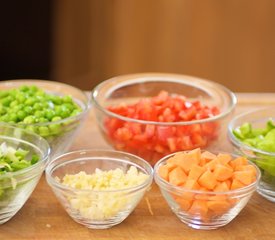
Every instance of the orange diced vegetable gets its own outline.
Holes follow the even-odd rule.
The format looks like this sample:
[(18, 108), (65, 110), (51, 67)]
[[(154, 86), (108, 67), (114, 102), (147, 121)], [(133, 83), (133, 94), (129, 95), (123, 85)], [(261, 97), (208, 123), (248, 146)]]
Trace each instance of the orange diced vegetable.
[(235, 171), (233, 175), (233, 178), (237, 180), (238, 180), (245, 185), (249, 185), (250, 184), (254, 181), (255, 181), (255, 176), (254, 172), (249, 170), (244, 170), (246, 171)]
[(175, 197), (175, 201), (178, 203), (182, 210), (186, 211), (190, 208), (192, 204), (192, 200), (189, 200), (185, 198), (181, 197)]
[(228, 184), (224, 181), (222, 182), (218, 182), (216, 186), (213, 190), (215, 192), (225, 192), (231, 189), (229, 188)]
[(180, 167), (177, 167), (173, 169), (169, 174), (169, 182), (174, 185), (179, 186), (184, 184), (187, 177), (185, 173)]
[(215, 167), (213, 172), (215, 177), (218, 181), (224, 181), (232, 177), (233, 173), (233, 169), (228, 165), (228, 167), (220, 164), (217, 164)]
[(237, 157), (237, 158), (231, 161), (229, 162), (231, 163), (229, 163), (232, 168), (234, 169), (238, 166), (242, 165), (246, 165), (248, 164), (248, 160), (244, 157)]
[(231, 205), (228, 201), (224, 200), (218, 200), (214, 201), (207, 201), (207, 205), (208, 209), (209, 209), (213, 211), (218, 214), (222, 214), (228, 211), (229, 208), (230, 210)]
[(197, 181), (202, 174), (205, 170), (204, 168), (198, 165), (193, 165), (190, 170), (188, 177), (188, 179), (192, 179), (196, 181)]
[(198, 180), (198, 182), (201, 186), (205, 187), (210, 190), (213, 190), (215, 187), (217, 183), (217, 181), (214, 174), (209, 170), (206, 170), (200, 177)]
[(240, 188), (245, 187), (245, 184), (244, 184), (238, 180), (237, 179), (233, 179), (231, 186), (231, 190), (239, 189)]
[(198, 215), (202, 217), (203, 218), (205, 218), (207, 215), (208, 210), (207, 203), (205, 200), (194, 200), (194, 201), (188, 212), (191, 214)]
[(158, 171), (159, 176), (160, 174), (160, 177), (167, 181), (169, 181), (169, 167), (168, 169), (167, 165), (164, 165), (160, 166), (160, 167)]
[(232, 159), (232, 157), (228, 154), (219, 153), (217, 156), (217, 160), (220, 164), (227, 165)]
[(228, 154), (220, 154), (216, 155), (210, 152), (201, 152), (199, 148), (188, 152), (175, 154), (174, 156), (167, 160), (166, 167), (160, 168), (159, 172), (160, 176), (167, 180), (172, 184), (181, 187), (185, 189), (194, 190), (194, 192), (190, 191), (184, 191), (179, 195), (172, 195), (183, 211), (188, 211), (188, 213), (198, 215), (203, 221), (207, 221), (210, 218), (225, 213), (235, 204), (240, 200), (228, 197), (225, 193), (230, 190), (242, 188), (252, 183), (256, 180), (257, 172), (255, 167), (249, 164), (247, 159), (243, 157), (238, 157), (234, 159)]

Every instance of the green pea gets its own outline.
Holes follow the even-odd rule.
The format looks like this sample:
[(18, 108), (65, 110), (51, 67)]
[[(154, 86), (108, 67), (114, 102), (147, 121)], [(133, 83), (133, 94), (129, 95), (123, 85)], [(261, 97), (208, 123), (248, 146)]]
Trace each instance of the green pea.
[(43, 116), (45, 115), (43, 111), (39, 110), (38, 110), (34, 112), (34, 116), (37, 118), (45, 117)]
[(26, 96), (24, 94), (20, 94), (20, 93), (16, 95), (16, 100), (21, 103), (24, 103), (26, 100)]
[(23, 120), (27, 115), (27, 113), (22, 110), (21, 110), (17, 112), (17, 116), (19, 120)]
[(9, 94), (9, 92), (4, 90), (0, 91), (0, 99), (3, 98), (7, 97)]
[(35, 98), (31, 97), (27, 99), (26, 98), (25, 105), (33, 106), (34, 105), (36, 101), (35, 102)]
[(47, 109), (45, 112), (45, 117), (49, 120), (51, 120), (55, 115), (55, 111), (51, 109)]
[(49, 128), (52, 134), (56, 134), (60, 133), (62, 128), (60, 124), (51, 124), (50, 123)]
[(72, 116), (70, 117), (74, 116), (78, 115), (81, 111), (78, 109), (74, 109), (71, 114), (70, 116)]
[(49, 131), (48, 127), (44, 126), (42, 126), (38, 128), (39, 134), (43, 137), (50, 135), (50, 131)]
[(38, 121), (36, 122), (40, 123), (44, 123), (48, 122), (48, 119), (44, 117), (42, 117), (38, 118)]
[(63, 119), (59, 116), (54, 116), (56, 117), (53, 117), (51, 121), (53, 122), (62, 120)]
[(64, 103), (72, 103), (73, 102), (72, 97), (67, 95), (68, 96), (65, 96), (62, 98)]
[(19, 121), (18, 120), (18, 115), (15, 113), (11, 113), (7, 116), (9, 116), (9, 120), (15, 122)]
[(2, 99), (1, 100), (2, 105), (7, 106), (11, 105), (10, 104), (13, 100), (14, 99), (10, 96), (8, 96)]
[(35, 123), (35, 117), (31, 115), (26, 117), (25, 117), (23, 121), (25, 124), (31, 124)]
[(43, 104), (39, 102), (35, 102), (37, 103), (34, 103), (33, 108), (35, 110), (42, 110), (43, 108)]
[(23, 110), (28, 114), (31, 114), (33, 112), (33, 108), (30, 106), (25, 106)]
[[(37, 127), (30, 125), (28, 126), (26, 126), (26, 130), (36, 133), (38, 132), (37, 129)], [(30, 116), (29, 115), (29, 117), (30, 117)]]
[(25, 85), (23, 85), (19, 87), (19, 91), (25, 92), (29, 90), (29, 87)]

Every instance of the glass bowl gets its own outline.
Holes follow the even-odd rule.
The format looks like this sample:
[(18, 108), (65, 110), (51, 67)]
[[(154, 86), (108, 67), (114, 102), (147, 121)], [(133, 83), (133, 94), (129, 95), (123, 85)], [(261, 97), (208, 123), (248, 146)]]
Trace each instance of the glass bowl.
[[(60, 120), (54, 121), (48, 120), (47, 118), (45, 122), (33, 123), (20, 123), (7, 122), (7, 124), (26, 129), (32, 131), (36, 133), (47, 140), (50, 145), (51, 149), (51, 158), (52, 158), (68, 150), (72, 143), (76, 135), (86, 116), (90, 106), (90, 101), (87, 95), (81, 90), (69, 85), (62, 83), (51, 81), (41, 80), (24, 79), (20, 80), (16, 80), (0, 81), (0, 91), (13, 89), (18, 88), (21, 86), (36, 86), (46, 92), (54, 95), (61, 96), (70, 96), (75, 103), (81, 107), (82, 112), (74, 116), (69, 112), (70, 116)], [(26, 103), (25, 101), (23, 104), (19, 104), (20, 110), (25, 107)], [(31, 115), (35, 114), (34, 106)]]
[[(189, 76), (172, 74), (146, 73), (148, 74), (137, 74), (121, 76), (107, 80), (96, 86), (92, 92), (92, 105), (93, 103), (96, 118), (100, 131), (108, 143), (116, 149), (132, 153), (145, 159), (154, 165), (156, 161), (170, 153), (183, 150), (190, 150), (198, 147), (202, 148), (215, 149), (218, 143), (223, 142), (226, 137), (226, 130), (222, 127), (226, 124), (236, 105), (236, 97), (232, 92), (223, 86), (213, 82)], [(110, 110), (110, 107), (120, 106), (122, 112), (131, 104), (141, 101), (146, 101), (156, 96), (163, 90), (167, 92), (170, 96), (182, 96), (186, 97), (188, 102), (184, 105), (169, 107), (165, 110), (167, 118), (174, 109), (180, 107), (184, 114), (197, 114), (192, 110), (195, 104), (201, 104), (212, 108), (219, 108), (219, 113), (215, 115), (211, 114), (208, 118), (196, 115), (197, 119), (191, 121), (183, 120), (177, 121), (161, 120), (157, 121), (147, 120), (142, 120), (138, 117), (133, 117), (123, 116), (119, 113)], [(150, 115), (156, 108), (152, 108), (145, 105), (136, 111), (141, 111), (146, 114), (148, 109)], [(194, 102), (193, 106), (187, 105)], [(164, 101), (163, 106), (167, 103)]]
[[(64, 208), (73, 220), (89, 228), (96, 229), (102, 229), (109, 228), (120, 223), (128, 217), (142, 198), (151, 185), (153, 177), (153, 169), (146, 161), (134, 155), (122, 152), (109, 150), (81, 150), (62, 155), (50, 162), (46, 169), (46, 178), (49, 185)], [(127, 174), (128, 176), (126, 181), (121, 174)], [(72, 181), (72, 176), (77, 176), (78, 180), (74, 178)]]
[(190, 227), (196, 229), (209, 230), (218, 228), (224, 226), (234, 219), (246, 205), (254, 192), (256, 191), (260, 176), (260, 171), (254, 164), (250, 162), (255, 168), (257, 172), (256, 180), (252, 183), (244, 187), (237, 189), (225, 191), (216, 191), (196, 190), (188, 189), (182, 186), (176, 186), (163, 179), (159, 174), (160, 167), (166, 164), (167, 160), (177, 153), (172, 154), (167, 156), (158, 161), (154, 167), (154, 179), (159, 188), (161, 193), (171, 209), (179, 219)]
[[(27, 161), (31, 161), (31, 157), (35, 154), (39, 157), (39, 161), (32, 165), (23, 169), (17, 171), (9, 172), (0, 171), (0, 224), (4, 223), (11, 219), (23, 206), (35, 188), (44, 170), (49, 157), (50, 149), (48, 144), (46, 140), (37, 135), (22, 129), (12, 127), (0, 124), (0, 146), (4, 143), (7, 148), (11, 147), (15, 149), (21, 149), (29, 151), (26, 157)], [(0, 161), (0, 165), (3, 170), (4, 165), (3, 156), (1, 156)]]
[[(233, 134), (233, 131), (241, 126), (246, 123), (251, 123), (251, 128), (264, 129), (267, 127), (267, 121), (271, 120), (275, 121), (275, 107), (264, 107), (266, 108), (261, 108), (250, 111), (244, 113), (239, 115), (232, 119), (228, 127), (228, 136), (234, 148), (237, 153), (245, 156), (259, 167), (261, 171), (262, 175), (257, 191), (261, 195), (270, 201), (275, 202), (275, 151), (267, 151), (256, 148), (243, 142)], [(271, 143), (275, 147), (275, 137)]]

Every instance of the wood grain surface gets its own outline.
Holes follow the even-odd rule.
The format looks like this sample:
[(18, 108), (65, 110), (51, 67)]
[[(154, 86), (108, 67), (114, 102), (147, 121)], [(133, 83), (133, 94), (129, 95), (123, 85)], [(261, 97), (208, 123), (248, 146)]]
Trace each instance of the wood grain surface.
[[(270, 240), (275, 239), (275, 204), (264, 199), (256, 193), (252, 197), (248, 204), (238, 216), (230, 223), (224, 227), (214, 230), (207, 231), (201, 230), (194, 230), (179, 221), (175, 215), (173, 214), (164, 200), (155, 184), (153, 186), (130, 216), (122, 223), (110, 229), (104, 230), (92, 230), (80, 225), (72, 220), (67, 214), (58, 202), (45, 180), (44, 175), (35, 190), (29, 199), (20, 211), (8, 222), (0, 226), (0, 239), (6, 240), (43, 239), (56, 239), (60, 240), (75, 239), (113, 239), (117, 240), (144, 239), (175, 240), (179, 239), (198, 240), (216, 240), (220, 239), (231, 240)], [(106, 148), (108, 147), (99, 133), (91, 111), (90, 115), (70, 150), (93, 148)], [(275, 106), (275, 94), (238, 94), (239, 101), (235, 114), (243, 111), (261, 106), (271, 105)], [(149, 201), (152, 213), (148, 207), (147, 201)], [(229, 142), (226, 146), (230, 147)]]

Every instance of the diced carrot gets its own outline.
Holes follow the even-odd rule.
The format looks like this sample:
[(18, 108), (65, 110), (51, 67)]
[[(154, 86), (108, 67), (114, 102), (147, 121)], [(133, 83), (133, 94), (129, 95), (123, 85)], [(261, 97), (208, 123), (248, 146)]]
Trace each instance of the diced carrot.
[(231, 190), (233, 190), (241, 188), (245, 186), (247, 186), (238, 180), (237, 179), (233, 179), (231, 186)]
[(256, 177), (257, 172), (255, 167), (253, 165), (249, 164), (248, 165), (244, 165), (236, 166), (235, 171), (243, 171), (248, 170), (253, 172)]
[(249, 185), (250, 184), (255, 180), (255, 176), (253, 171), (247, 170), (243, 171), (235, 171), (233, 174), (233, 178), (239, 181), (245, 185)]
[(208, 200), (211, 201), (224, 201), (228, 199), (228, 196), (225, 194), (214, 194), (216, 195), (209, 196)]
[(192, 200), (189, 200), (185, 198), (180, 197), (176, 197), (175, 200), (179, 205), (180, 207), (183, 211), (187, 211), (189, 208), (190, 210), (190, 208), (192, 204)]
[(199, 190), (201, 186), (200, 186), (196, 180), (187, 178), (187, 179), (184, 185), (184, 188), (192, 190)]
[(169, 174), (169, 182), (174, 185), (179, 186), (184, 184), (187, 177), (187, 176), (183, 170), (179, 167), (177, 167), (173, 169)]
[(231, 205), (228, 201), (224, 200), (218, 200), (216, 201), (207, 201), (207, 205), (208, 209), (209, 209), (213, 211), (217, 214), (222, 214), (226, 212), (230, 209)]
[(224, 181), (227, 185), (229, 190), (230, 188), (231, 190), (232, 179), (227, 179), (229, 180)]
[(216, 155), (208, 151), (203, 151), (205, 152), (201, 153), (201, 159), (205, 159), (207, 162), (216, 158)]
[(217, 159), (216, 158), (212, 160), (205, 164), (205, 168), (209, 170), (209, 171), (213, 171), (214, 170), (216, 165), (218, 164)]
[(238, 157), (234, 159), (228, 154), (220, 154), (216, 155), (209, 152), (205, 152), (201, 153), (199, 148), (185, 153), (178, 153), (169, 159), (167, 161), (165, 165), (159, 168), (159, 172), (160, 176), (168, 181), (172, 184), (190, 190), (198, 190), (203, 192), (198, 193), (198, 192), (187, 191), (181, 194), (177, 193), (172, 195), (175, 200), (183, 211), (188, 211), (188, 213), (197, 215), (203, 221), (208, 221), (212, 218), (225, 213), (240, 200), (237, 198), (231, 198), (225, 193), (231, 190), (242, 188), (250, 184), (255, 181), (257, 174), (256, 168), (252, 165), (250, 165), (247, 159), (243, 157)]
[(190, 170), (188, 177), (188, 179), (192, 179), (196, 181), (197, 181), (202, 174), (205, 170), (206, 169), (198, 165), (193, 165)]
[(213, 172), (215, 177), (218, 181), (224, 181), (232, 177), (233, 173), (233, 170), (227, 163), (228, 167), (224, 165), (220, 164), (217, 164), (215, 167)]
[(215, 192), (225, 192), (229, 190), (230, 190), (226, 182), (224, 181), (222, 182), (218, 182), (214, 189), (212, 190)]
[(207, 205), (207, 201), (201, 200), (194, 200), (194, 201), (188, 212), (193, 215), (198, 215), (202, 218), (208, 217), (207, 216), (208, 209)]
[(229, 165), (234, 169), (238, 166), (243, 165), (247, 165), (248, 163), (248, 162), (247, 158), (243, 157), (238, 157), (233, 160), (229, 162)]
[(211, 170), (206, 170), (200, 177), (198, 180), (198, 182), (201, 186), (205, 187), (210, 190), (213, 190), (215, 187), (217, 183), (217, 181), (214, 175), (215, 174), (210, 171)]
[(162, 178), (167, 181), (169, 181), (169, 167), (168, 169), (167, 165), (163, 165), (159, 167), (158, 173), (160, 176)]
[(198, 165), (200, 160), (200, 156), (201, 152), (199, 148), (195, 149), (186, 153), (179, 153), (174, 155), (174, 156), (167, 160), (167, 162), (171, 162), (180, 167), (187, 173), (188, 173), (193, 165)]
[(219, 153), (217, 156), (217, 160), (220, 164), (227, 165), (232, 159), (232, 157), (228, 154)]

